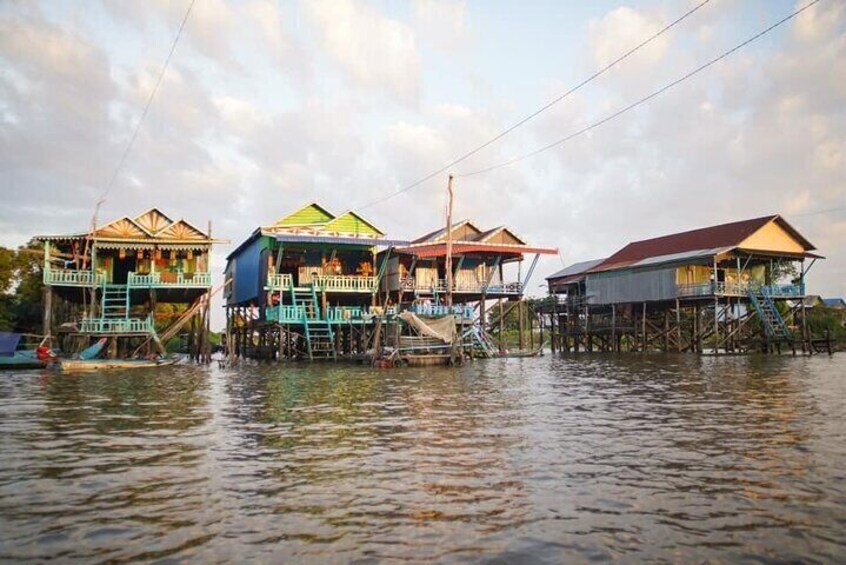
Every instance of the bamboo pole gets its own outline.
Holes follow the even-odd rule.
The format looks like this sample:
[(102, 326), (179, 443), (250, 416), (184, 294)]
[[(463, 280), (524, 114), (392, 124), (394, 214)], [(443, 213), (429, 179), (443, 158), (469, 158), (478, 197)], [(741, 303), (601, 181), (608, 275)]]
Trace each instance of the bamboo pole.
[(446, 266), (446, 306), (452, 306), (452, 252), (453, 248), (452, 227), (453, 188), (453, 176), (451, 173), (448, 178), (448, 199), (446, 225), (447, 234), (445, 268)]

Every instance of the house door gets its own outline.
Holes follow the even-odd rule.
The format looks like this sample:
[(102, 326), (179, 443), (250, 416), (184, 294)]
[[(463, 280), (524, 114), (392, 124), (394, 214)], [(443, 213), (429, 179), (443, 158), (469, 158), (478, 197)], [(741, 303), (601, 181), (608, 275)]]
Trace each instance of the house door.
[(117, 257), (114, 261), (112, 282), (113, 284), (124, 285), (128, 283), (128, 273), (135, 270), (135, 258), (127, 257), (121, 259)]

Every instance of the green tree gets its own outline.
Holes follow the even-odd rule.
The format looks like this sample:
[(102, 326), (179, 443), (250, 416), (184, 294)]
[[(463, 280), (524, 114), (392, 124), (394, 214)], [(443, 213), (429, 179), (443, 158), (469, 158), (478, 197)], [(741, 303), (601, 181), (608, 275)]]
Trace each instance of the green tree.
[(0, 330), (36, 333), (40, 330), (41, 318), (41, 300), (43, 284), (42, 279), (41, 246), (33, 241), (15, 250), (0, 247)]

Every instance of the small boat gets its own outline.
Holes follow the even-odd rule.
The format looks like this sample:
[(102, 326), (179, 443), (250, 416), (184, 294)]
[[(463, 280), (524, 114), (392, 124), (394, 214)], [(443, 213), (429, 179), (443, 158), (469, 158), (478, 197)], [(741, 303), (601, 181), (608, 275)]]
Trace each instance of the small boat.
[(511, 351), (503, 353), (498, 357), (505, 358), (522, 358), (542, 356), (542, 351), (545, 343), (540, 345), (537, 349), (533, 350), (523, 350)]
[(48, 362), (46, 359), (40, 359), (37, 354), (36, 350), (17, 350), (22, 335), (17, 333), (0, 332), (0, 370), (15, 370), (38, 369), (44, 368)]
[(62, 359), (55, 363), (55, 369), (65, 373), (92, 372), (107, 370), (145, 368), (152, 368), (164, 366), (173, 365), (180, 361), (181, 357), (160, 357), (152, 359)]
[(39, 369), (43, 368), (47, 365), (47, 361), (38, 359), (34, 350), (29, 350), (25, 351), (16, 351), (9, 355), (0, 355), (0, 370), (16, 370)]

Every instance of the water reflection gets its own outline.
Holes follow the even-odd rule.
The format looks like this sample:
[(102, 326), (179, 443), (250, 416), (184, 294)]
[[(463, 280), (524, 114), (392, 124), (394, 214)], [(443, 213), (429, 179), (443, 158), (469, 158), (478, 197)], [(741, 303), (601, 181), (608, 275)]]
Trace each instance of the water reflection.
[(744, 560), (756, 555), (781, 560), (836, 560), (846, 546), (846, 492), (842, 482), (846, 459), (846, 380), (839, 358), (792, 358), (592, 355), (583, 357), (497, 360), (451, 369), (379, 371), (340, 365), (249, 365), (232, 370), (180, 367), (165, 371), (79, 376), (20, 374), (0, 380), (0, 558), (117, 561), (168, 557), (201, 561), (267, 560), (374, 561), (390, 560), (503, 561), (673, 560)]

